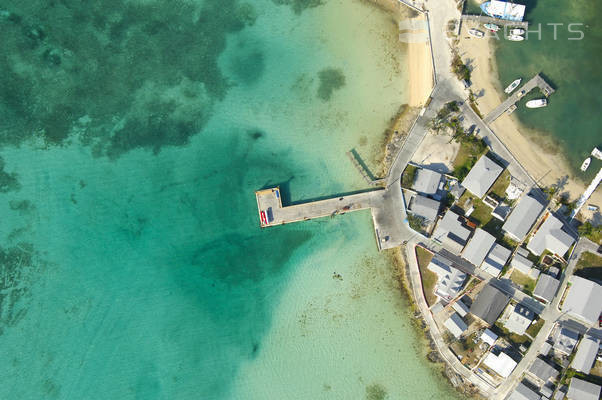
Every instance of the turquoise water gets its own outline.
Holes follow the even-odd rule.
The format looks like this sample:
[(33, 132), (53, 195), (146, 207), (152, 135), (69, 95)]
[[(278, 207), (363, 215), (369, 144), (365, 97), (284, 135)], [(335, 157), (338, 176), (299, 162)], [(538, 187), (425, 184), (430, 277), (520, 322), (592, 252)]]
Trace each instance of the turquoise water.
[[(520, 106), (515, 113), (526, 127), (545, 134), (557, 143), (562, 152), (566, 154), (570, 164), (576, 171), (594, 147), (602, 145), (602, 135), (600, 134), (602, 99), (599, 95), (602, 89), (602, 29), (599, 22), (602, 18), (602, 3), (598, 1), (577, 0), (569, 2), (558, 0), (528, 0), (520, 2), (528, 7), (526, 17), (530, 24), (530, 30), (535, 31), (541, 26), (541, 41), (537, 33), (531, 33), (529, 40), (519, 43), (500, 41), (496, 51), (496, 56), (501, 82), (504, 87), (518, 77), (528, 78), (540, 71), (558, 91), (551, 97), (548, 108), (533, 111)], [(584, 178), (591, 178), (601, 167), (602, 163), (594, 159), (587, 173), (578, 175)], [(583, 40), (567, 40), (571, 38), (579, 38), (581, 34), (569, 32), (568, 24), (583, 24), (574, 26), (570, 29), (583, 31)], [(556, 39), (554, 41), (554, 27), (549, 23), (558, 23)], [(525, 100), (536, 97), (535, 93)]]
[[(428, 366), (389, 262), (377, 252), (369, 212), (263, 230), (258, 227), (254, 190), (279, 183), (288, 199), (294, 201), (365, 188), (344, 153), (354, 147), (370, 161), (381, 147), (381, 133), (407, 96), (405, 53), (396, 40), (396, 24), (386, 13), (360, 2), (265, 1), (137, 2), (117, 0), (99, 3), (5, 2), (0, 23), (2, 34), (1, 119), (0, 250), (3, 285), (0, 299), (1, 399), (339, 399), (360, 398), (423, 399), (456, 397), (436, 371)], [(344, 280), (331, 279), (335, 270)]]

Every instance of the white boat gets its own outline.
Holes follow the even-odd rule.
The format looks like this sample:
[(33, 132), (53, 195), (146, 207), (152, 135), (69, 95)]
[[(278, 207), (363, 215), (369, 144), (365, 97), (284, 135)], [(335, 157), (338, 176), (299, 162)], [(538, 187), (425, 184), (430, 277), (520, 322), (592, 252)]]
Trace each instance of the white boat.
[(539, 108), (547, 106), (547, 100), (545, 99), (535, 99), (527, 102), (526, 105), (527, 108)]
[(493, 32), (496, 32), (500, 30), (500, 27), (498, 25), (490, 23), (486, 23), (485, 25), (484, 23), (484, 27), (489, 30)]
[(589, 157), (585, 159), (580, 168), (581, 170), (581, 171), (585, 172), (588, 168), (591, 162), (591, 157)]
[(515, 35), (509, 35), (507, 38), (508, 40), (513, 41), (523, 41), (525, 38), (523, 36)]
[(602, 151), (596, 147), (592, 150), (591, 155), (600, 160), (602, 160)]
[(510, 29), (509, 33), (511, 34), (509, 35), (515, 35), (519, 36), (524, 34), (525, 32), (525, 30), (520, 28), (512, 28), (514, 29)]
[(472, 28), (468, 30), (468, 32), (469, 34), (478, 38), (483, 38), (485, 34), (482, 31)]
[(514, 104), (510, 106), (506, 112), (507, 114), (511, 114), (512, 113), (517, 109), (517, 106)]
[(513, 92), (518, 86), (521, 83), (522, 79), (523, 78), (519, 78), (519, 79), (514, 80), (509, 86), (505, 88), (504, 92), (507, 94), (509, 94)]

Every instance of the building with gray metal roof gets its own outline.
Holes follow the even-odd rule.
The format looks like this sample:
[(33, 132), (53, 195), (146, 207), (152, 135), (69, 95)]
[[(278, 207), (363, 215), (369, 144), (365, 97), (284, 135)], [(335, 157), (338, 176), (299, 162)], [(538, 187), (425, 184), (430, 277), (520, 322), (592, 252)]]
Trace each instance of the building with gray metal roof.
[(432, 238), (440, 243), (445, 247), (455, 253), (460, 253), (466, 244), (472, 231), (463, 224), (464, 219), (457, 214), (450, 210), (449, 209), (438, 223), (433, 233)]
[(495, 322), (508, 303), (510, 298), (504, 293), (490, 284), (489, 284), (479, 292), (470, 309), (471, 313), (482, 320), (491, 325)]
[(412, 189), (419, 193), (428, 195), (432, 195), (436, 194), (438, 190), (443, 178), (442, 174), (432, 170), (424, 168), (421, 168), (417, 170), (415, 178), (413, 184)]
[(575, 238), (570, 234), (563, 230), (564, 224), (560, 219), (556, 218), (553, 214), (549, 213), (546, 219), (532, 237), (526, 247), (534, 254), (539, 256), (547, 249), (552, 253), (562, 257), (566, 254), (568, 250), (575, 241)]
[(529, 260), (529, 259), (522, 255), (517, 252), (511, 260), (510, 265), (516, 270), (536, 280), (539, 275), (539, 270), (533, 267), (533, 262)]
[(579, 333), (569, 328), (559, 326), (556, 331), (554, 338), (554, 344), (553, 348), (557, 351), (561, 353), (566, 355), (570, 355), (573, 351), (579, 339)]
[(582, 339), (577, 348), (577, 351), (571, 365), (572, 368), (576, 370), (584, 373), (589, 374), (594, 363), (596, 359), (600, 346), (600, 340), (591, 336), (587, 335)]
[(575, 275), (571, 277), (572, 286), (569, 289), (568, 294), (562, 306), (562, 310), (574, 316), (591, 324), (595, 323), (598, 319), (602, 311), (602, 286), (597, 283)]
[(507, 314), (508, 317), (504, 324), (506, 329), (519, 335), (523, 335), (532, 322), (535, 316), (534, 312), (528, 309), (524, 305), (518, 304)]
[(541, 396), (536, 392), (531, 389), (522, 382), (517, 385), (517, 386), (513, 392), (505, 400), (540, 400)]
[(551, 365), (544, 361), (543, 359), (538, 357), (534, 361), (528, 371), (531, 375), (539, 380), (541, 384), (544, 384), (550, 380), (558, 377), (559, 371)]
[(575, 377), (573, 377), (569, 385), (569, 389), (567, 393), (567, 398), (570, 400), (599, 400), (602, 387), (600, 386)]
[(435, 221), (440, 207), (440, 202), (424, 196), (420, 195), (414, 195), (411, 199), (408, 207), (408, 211), (429, 221)]
[(481, 267), (482, 270), (490, 274), (495, 277), (499, 275), (503, 268), (506, 264), (512, 252), (508, 249), (497, 243), (496, 243), (485, 259)]
[(543, 210), (544, 209), (544, 205), (534, 198), (529, 195), (524, 195), (515, 208), (512, 211), (502, 227), (503, 231), (517, 241), (522, 241), (529, 231)]
[(467, 276), (465, 273), (453, 267), (451, 262), (443, 257), (435, 256), (428, 265), (427, 268), (438, 276), (438, 279), (435, 288), (435, 294), (446, 302), (449, 302), (456, 297), (462, 288)]
[(487, 232), (480, 228), (477, 228), (473, 236), (464, 249), (462, 253), (462, 257), (477, 267), (481, 264), (491, 249), (495, 242), (495, 237)]
[(560, 284), (559, 280), (549, 275), (545, 274), (541, 274), (534, 289), (533, 293), (533, 297), (547, 304), (553, 300), (556, 293)]
[(483, 155), (475, 164), (461, 183), (466, 189), (479, 198), (484, 197), (487, 192), (502, 172), (504, 168), (498, 164), (486, 155)]

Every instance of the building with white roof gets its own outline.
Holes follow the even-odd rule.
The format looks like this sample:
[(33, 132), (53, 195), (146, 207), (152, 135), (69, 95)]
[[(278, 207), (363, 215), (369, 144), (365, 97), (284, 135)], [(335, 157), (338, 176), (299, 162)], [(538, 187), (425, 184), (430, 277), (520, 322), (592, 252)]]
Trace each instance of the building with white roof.
[(544, 205), (534, 198), (529, 195), (525, 195), (520, 200), (517, 205), (512, 211), (506, 220), (502, 228), (503, 231), (517, 241), (522, 241), (529, 231), (543, 210), (544, 209)]
[(432, 170), (424, 168), (419, 168), (416, 173), (413, 184), (412, 189), (419, 193), (427, 195), (432, 195), (436, 194), (439, 188), (443, 178), (442, 174)]
[(462, 257), (477, 267), (479, 267), (495, 243), (495, 237), (487, 232), (480, 228), (477, 228), (473, 236), (464, 249), (462, 253)]
[(458, 255), (466, 244), (471, 233), (471, 230), (465, 227), (463, 223), (464, 219), (457, 214), (450, 210), (448, 210), (442, 219), (438, 223), (433, 233), (432, 238), (442, 244), (446, 248)]
[(504, 325), (506, 329), (519, 335), (523, 335), (532, 322), (535, 316), (533, 312), (522, 305), (518, 304), (512, 308), (508, 314), (508, 318), (505, 322)]
[(575, 238), (570, 234), (563, 230), (564, 224), (561, 220), (557, 218), (552, 214), (548, 212), (546, 219), (532, 237), (526, 247), (534, 254), (539, 256), (547, 249), (552, 253), (562, 257), (566, 254), (568, 250), (575, 241)]
[(507, 378), (513, 371), (517, 364), (518, 363), (505, 353), (500, 351), (499, 355), (496, 355), (491, 351), (484, 360), (483, 363), (485, 365), (503, 378)]
[(461, 185), (473, 194), (479, 198), (483, 198), (489, 189), (503, 171), (503, 167), (498, 164), (486, 155), (483, 155), (475, 164), (462, 182)]
[(498, 337), (497, 335), (488, 328), (486, 328), (480, 337), (481, 340), (486, 343), (490, 346), (493, 346)]
[(577, 351), (573, 360), (571, 367), (576, 370), (584, 373), (589, 374), (594, 363), (600, 347), (600, 340), (597, 339), (591, 336), (587, 335), (582, 339), (577, 348)]
[(498, 276), (507, 262), (512, 252), (508, 249), (496, 243), (485, 259), (481, 267), (482, 270), (494, 276), (494, 277)]
[(467, 276), (465, 273), (453, 267), (449, 261), (443, 257), (435, 256), (432, 259), (427, 268), (438, 276), (438, 280), (435, 289), (435, 294), (446, 302), (452, 301), (451, 300), (456, 297), (462, 288)]
[(460, 337), (467, 329), (467, 325), (457, 313), (453, 313), (444, 323), (444, 325), (456, 339)]
[(566, 312), (577, 318), (592, 324), (597, 321), (602, 311), (602, 286), (597, 283), (575, 275), (571, 277), (572, 284), (569, 289), (568, 294), (562, 306), (562, 311)]
[(567, 393), (567, 398), (570, 400), (599, 400), (602, 387), (600, 386), (575, 377), (573, 377), (569, 385), (569, 389)]

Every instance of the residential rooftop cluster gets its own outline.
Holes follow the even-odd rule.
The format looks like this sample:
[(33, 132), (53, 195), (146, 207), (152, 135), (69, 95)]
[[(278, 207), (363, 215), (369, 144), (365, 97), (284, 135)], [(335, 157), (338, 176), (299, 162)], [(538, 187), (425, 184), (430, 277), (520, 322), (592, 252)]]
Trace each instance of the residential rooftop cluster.
[[(429, 304), (434, 321), (445, 334), (448, 347), (463, 365), (494, 388), (506, 383), (515, 385), (508, 397), (512, 400), (535, 399), (599, 399), (602, 376), (602, 357), (599, 348), (602, 335), (598, 322), (602, 311), (602, 286), (597, 282), (572, 274), (569, 264), (578, 236), (557, 210), (553, 209), (541, 192), (521, 188), (506, 176), (507, 185), (495, 184), (504, 174), (504, 161), (489, 153), (481, 156), (462, 181), (426, 168), (414, 166), (413, 181), (402, 189), (408, 212), (423, 223), (412, 227), (423, 235), (425, 246), (422, 250), (433, 254), (420, 268), (424, 274), (432, 273), (434, 284), (428, 290), (433, 300)], [(507, 380), (523, 360), (529, 364), (516, 380)], [(542, 345), (542, 339), (537, 335), (546, 335)], [(505, 186), (501, 197), (499, 188)], [(535, 342), (540, 348), (531, 348)]]

